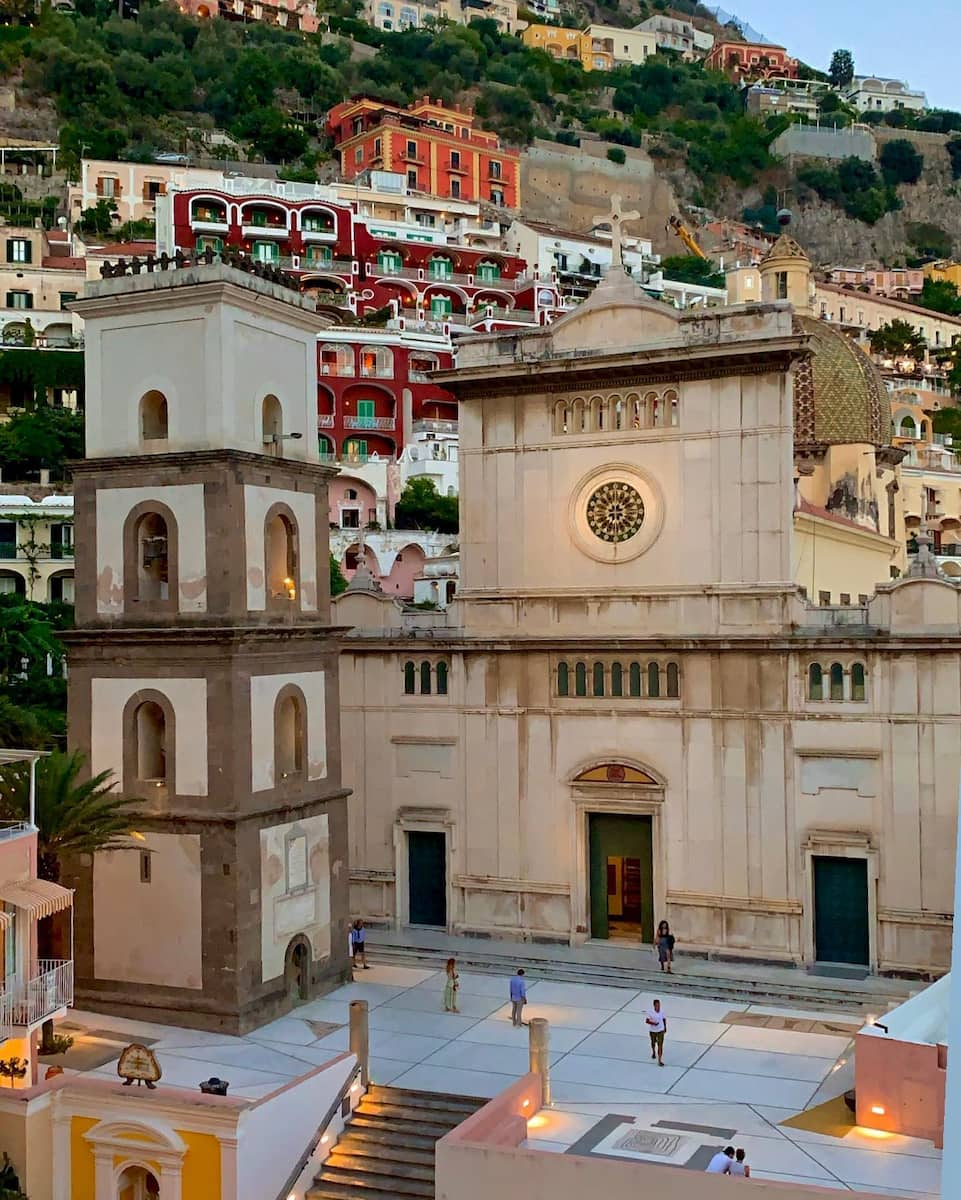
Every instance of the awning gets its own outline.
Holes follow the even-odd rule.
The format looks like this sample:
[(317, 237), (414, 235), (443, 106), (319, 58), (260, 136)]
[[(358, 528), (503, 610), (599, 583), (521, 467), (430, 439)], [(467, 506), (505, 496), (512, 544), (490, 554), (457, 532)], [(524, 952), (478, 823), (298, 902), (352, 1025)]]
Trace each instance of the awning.
[(72, 906), (73, 891), (53, 882), (39, 879), (31, 879), (22, 881), (0, 884), (0, 900), (16, 907), (27, 911), (37, 920)]

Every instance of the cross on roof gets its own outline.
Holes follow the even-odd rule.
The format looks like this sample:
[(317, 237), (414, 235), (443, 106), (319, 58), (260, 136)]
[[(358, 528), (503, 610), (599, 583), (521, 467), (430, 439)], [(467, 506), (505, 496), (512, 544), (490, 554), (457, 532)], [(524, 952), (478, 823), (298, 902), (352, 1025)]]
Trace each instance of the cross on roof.
[(611, 209), (609, 213), (599, 214), (594, 218), (595, 222), (609, 224), (611, 228), (612, 238), (612, 255), (611, 264), (612, 268), (619, 268), (623, 266), (622, 223), (626, 220), (631, 221), (640, 219), (641, 215), (639, 211), (634, 210), (623, 212), (621, 208), (622, 197), (616, 193), (611, 195)]

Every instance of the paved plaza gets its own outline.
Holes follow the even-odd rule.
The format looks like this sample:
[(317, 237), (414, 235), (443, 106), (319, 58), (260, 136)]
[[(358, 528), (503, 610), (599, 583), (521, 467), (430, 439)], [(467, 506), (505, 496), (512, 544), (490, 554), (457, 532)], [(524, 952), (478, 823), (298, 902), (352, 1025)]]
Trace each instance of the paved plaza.
[[(838, 1125), (820, 1116), (852, 1084), (851, 1039), (862, 1020), (860, 1012), (798, 1010), (698, 999), (671, 992), (669, 980), (660, 994), (668, 1022), (664, 1068), (652, 1062), (643, 1019), (653, 995), (626, 988), (555, 982), (531, 977), (526, 1018), (545, 1017), (550, 1023), (553, 1106), (531, 1121), (528, 1145), (547, 1151), (627, 1157), (700, 1169), (708, 1152), (729, 1141), (745, 1148), (754, 1176), (916, 1198), (937, 1197), (941, 1154), (925, 1141)], [(212, 1075), (229, 1080), (231, 1094), (257, 1098), (348, 1047), (348, 1002), (363, 999), (370, 1005), (371, 1076), (377, 1083), (490, 1098), (528, 1071), (528, 1031), (511, 1026), (507, 977), (461, 973), (458, 1015), (442, 1012), (443, 972), (375, 964), (353, 982), (246, 1037), (230, 1037), (71, 1011), (62, 1027), (77, 1038), (63, 1065), (114, 1077), (119, 1048), (133, 1037), (150, 1042), (161, 1063), (165, 1083), (193, 1088)], [(792, 1118), (807, 1121), (808, 1128), (781, 1123)]]

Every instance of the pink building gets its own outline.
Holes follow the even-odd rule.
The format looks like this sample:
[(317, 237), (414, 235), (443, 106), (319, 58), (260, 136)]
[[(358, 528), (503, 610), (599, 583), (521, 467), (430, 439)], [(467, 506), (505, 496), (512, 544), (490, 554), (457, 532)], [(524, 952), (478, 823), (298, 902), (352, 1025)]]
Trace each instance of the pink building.
[(923, 292), (924, 272), (920, 269), (885, 269), (834, 267), (828, 273), (828, 280), (836, 285), (864, 290), (872, 294), (906, 300)]
[[(33, 818), (33, 782), (36, 760), (43, 756), (34, 751), (0, 750), (0, 764), (18, 766), (29, 779), (31, 798), (29, 820), (0, 822), (0, 977), (0, 1058), (12, 1071), (2, 1084), (26, 1089), (37, 1083), (38, 1069), (37, 1053), (41, 1025), (47, 1020), (64, 1015), (73, 998), (72, 919), (73, 892), (55, 883), (37, 878), (37, 831)], [(55, 958), (45, 957), (52, 945), (67, 944), (69, 957)]]
[(282, 28), (307, 33), (316, 33), (321, 26), (317, 16), (315, 0), (180, 0), (180, 11), (202, 18), (222, 18), (241, 21), (256, 21), (277, 25)]
[(883, 1019), (866, 1026), (856, 1035), (855, 1070), (858, 1124), (878, 1130), (929, 1140), (940, 1149), (944, 1141), (945, 1091), (948, 1054), (947, 1038), (950, 976), (946, 976), (885, 1015)]

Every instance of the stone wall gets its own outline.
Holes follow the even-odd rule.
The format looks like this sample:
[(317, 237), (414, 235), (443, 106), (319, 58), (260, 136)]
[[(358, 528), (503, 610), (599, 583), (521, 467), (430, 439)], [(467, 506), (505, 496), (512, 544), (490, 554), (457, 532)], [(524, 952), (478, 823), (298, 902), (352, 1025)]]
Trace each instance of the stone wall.
[(577, 148), (536, 139), (522, 161), (522, 190), (526, 217), (552, 222), (573, 231), (589, 230), (596, 215), (609, 209), (611, 193), (620, 193), (625, 209), (638, 209), (643, 217), (630, 227), (630, 232), (650, 238), (656, 251), (670, 253), (664, 229), (668, 218), (678, 207), (671, 185), (658, 175), (650, 158), (643, 150), (623, 146), (626, 158), (623, 166), (606, 158), (612, 143), (585, 141)]

